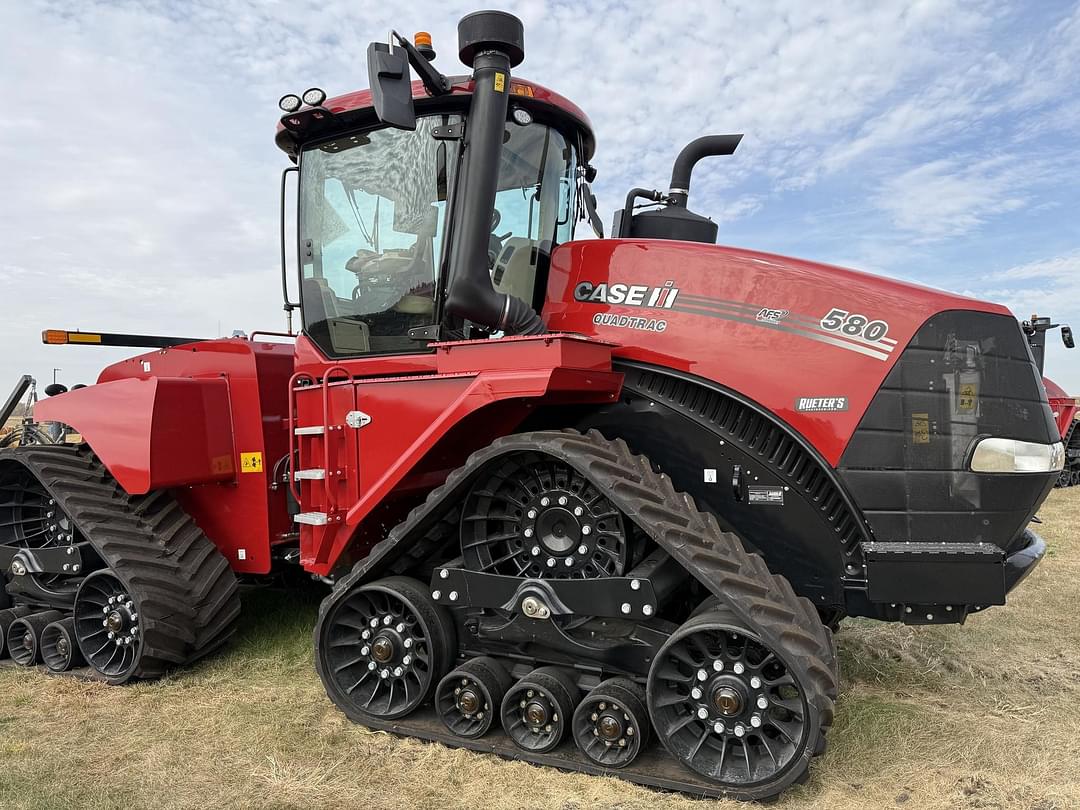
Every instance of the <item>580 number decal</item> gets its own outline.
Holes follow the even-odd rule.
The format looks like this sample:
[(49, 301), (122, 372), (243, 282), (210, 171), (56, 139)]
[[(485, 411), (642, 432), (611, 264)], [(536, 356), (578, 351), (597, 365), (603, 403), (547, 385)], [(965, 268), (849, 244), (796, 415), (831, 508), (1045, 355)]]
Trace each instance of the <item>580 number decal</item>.
[(889, 330), (888, 324), (881, 320), (871, 320), (864, 315), (852, 313), (834, 307), (820, 322), (820, 326), (826, 330), (836, 332), (853, 337), (860, 337), (873, 342), (879, 341), (887, 335)]

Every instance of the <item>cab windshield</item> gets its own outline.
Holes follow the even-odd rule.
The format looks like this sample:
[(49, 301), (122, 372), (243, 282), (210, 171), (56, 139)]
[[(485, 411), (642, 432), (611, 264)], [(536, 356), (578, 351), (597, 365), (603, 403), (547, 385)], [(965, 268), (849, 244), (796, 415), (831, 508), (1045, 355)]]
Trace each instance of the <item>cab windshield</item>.
[[(387, 128), (344, 136), (304, 151), (301, 161), (301, 215), (302, 307), (306, 333), (331, 357), (424, 351), (424, 342), (411, 339), (408, 330), (437, 323), (440, 277), (459, 156), (459, 140), (436, 139), (434, 129), (462, 122), (459, 115), (419, 117), (415, 131)], [(495, 288), (536, 306), (552, 245), (571, 239), (576, 208), (573, 149), (558, 131), (536, 123), (524, 125), (507, 124), (489, 248), (489, 268)]]

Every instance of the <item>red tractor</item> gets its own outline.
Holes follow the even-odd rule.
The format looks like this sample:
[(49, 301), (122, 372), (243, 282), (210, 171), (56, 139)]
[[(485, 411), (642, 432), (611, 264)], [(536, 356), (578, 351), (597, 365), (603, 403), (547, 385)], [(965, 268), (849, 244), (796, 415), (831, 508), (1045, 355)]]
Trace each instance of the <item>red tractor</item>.
[(286, 306), (303, 314), (295, 347), (262, 337), (194, 341), (76, 333), (47, 333), (47, 340), (155, 345), (155, 350), (105, 368), (96, 384), (39, 402), (35, 418), (71, 427), (82, 446), (26, 446), (0, 453), (0, 568), (4, 573), (6, 653), (60, 672), (81, 662), (112, 684), (148, 678), (207, 654), (227, 640), (240, 608), (235, 575), (259, 576), (296, 566), (331, 585), (315, 627), (316, 664), (329, 696), (351, 719), (371, 727), (539, 763), (710, 796), (767, 798), (804, 779), (833, 721), (839, 671), (830, 627), (846, 615), (917, 624), (962, 623), (968, 614), (999, 604), (1042, 558), (1046, 546), (1027, 526), (1062, 470), (1063, 446), (1023, 332), (1005, 307), (835, 267), (716, 244), (717, 225), (687, 208), (692, 169), (701, 157), (733, 153), (740, 136), (701, 137), (678, 154), (668, 191), (631, 190), (610, 239), (574, 240), (579, 220), (600, 228), (592, 194), (594, 139), (586, 114), (561, 95), (510, 74), (524, 58), (522, 23), (501, 12), (478, 12), (459, 23), (460, 55), (472, 75), (448, 78), (436, 70), (428, 37), (369, 46), (370, 89), (328, 100), (318, 89), (283, 98), (277, 141), (298, 173), (298, 305), (290, 301), (282, 178), (282, 251)]
[[(1044, 376), (1043, 383), (1048, 395), (1048, 400), (1065, 448), (1065, 465), (1060, 474), (1057, 483), (1058, 488), (1080, 485), (1080, 433), (1077, 429), (1077, 418), (1080, 413), (1080, 397), (1068, 396), (1061, 387)], [(1072, 330), (1068, 325), (1052, 323), (1050, 318), (1033, 315), (1030, 320), (1023, 322), (1022, 326), (1040, 373), (1043, 373), (1047, 331), (1060, 328), (1063, 345), (1070, 350), (1075, 346)]]

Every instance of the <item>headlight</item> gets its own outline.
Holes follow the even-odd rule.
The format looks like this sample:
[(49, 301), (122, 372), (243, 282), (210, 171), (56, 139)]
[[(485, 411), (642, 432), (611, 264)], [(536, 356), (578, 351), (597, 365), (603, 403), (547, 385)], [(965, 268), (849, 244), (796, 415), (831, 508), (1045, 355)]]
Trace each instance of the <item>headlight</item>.
[(1043, 444), (1010, 439), (992, 437), (982, 439), (976, 446), (971, 459), (970, 468), (973, 472), (994, 473), (1045, 473), (1061, 471), (1064, 467), (1065, 453), (1063, 443)]

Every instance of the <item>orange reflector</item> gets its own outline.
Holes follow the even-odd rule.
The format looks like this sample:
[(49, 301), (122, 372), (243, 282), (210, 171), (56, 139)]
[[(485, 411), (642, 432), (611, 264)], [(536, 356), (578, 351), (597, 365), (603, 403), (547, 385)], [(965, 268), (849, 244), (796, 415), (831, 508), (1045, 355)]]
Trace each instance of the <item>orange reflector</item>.
[(100, 334), (82, 333), (75, 332), (73, 333), (69, 332), (67, 336), (70, 343), (80, 343), (99, 344), (102, 342), (102, 338)]
[(534, 97), (534, 91), (532, 87), (527, 85), (511, 82), (511, 93), (515, 95), (530, 97)]
[(432, 38), (430, 33), (422, 31), (414, 33), (414, 44), (417, 48), (424, 47), (432, 48)]
[(42, 332), (42, 340), (44, 344), (57, 345), (68, 344), (67, 332), (62, 330), (46, 330)]

